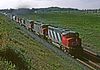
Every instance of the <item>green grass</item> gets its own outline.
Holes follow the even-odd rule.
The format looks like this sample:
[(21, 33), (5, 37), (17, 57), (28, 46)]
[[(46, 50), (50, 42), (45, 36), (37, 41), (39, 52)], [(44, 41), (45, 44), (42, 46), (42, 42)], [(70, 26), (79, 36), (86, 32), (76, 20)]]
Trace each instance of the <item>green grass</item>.
[(88, 47), (92, 49), (98, 53), (100, 53), (99, 50), (100, 52), (100, 14), (96, 14), (90, 13), (86, 14), (88, 13), (83, 14), (85, 13), (69, 13), (65, 12), (61, 13), (57, 12), (59, 13), (48, 12), (50, 13), (34, 13), (23, 15), (23, 17), (28, 18), (30, 18), (34, 20), (39, 20), (44, 22), (48, 24), (51, 24), (57, 26), (66, 28), (79, 32), (80, 36), (82, 39), (82, 43), (87, 44), (85, 45), (89, 45)]
[(73, 60), (69, 58), (67, 60), (67, 58), (65, 59), (61, 57), (56, 55), (57, 54), (53, 52), (45, 47), (41, 44), (37, 42), (30, 37), (24, 32), (20, 29), (20, 26), (18, 26), (12, 21), (5, 16), (4, 16), (0, 14), (0, 68), (3, 70), (17, 70), (15, 69), (21, 66), (24, 66), (24, 68), (28, 68), (28, 70), (83, 70), (83, 67), (79, 64)]
[[(11, 64), (11, 62), (8, 62), (9, 61), (3, 60), (0, 58), (0, 70), (16, 70), (16, 67), (15, 67), (16, 66)], [(2, 60), (2, 61), (1, 60)]]

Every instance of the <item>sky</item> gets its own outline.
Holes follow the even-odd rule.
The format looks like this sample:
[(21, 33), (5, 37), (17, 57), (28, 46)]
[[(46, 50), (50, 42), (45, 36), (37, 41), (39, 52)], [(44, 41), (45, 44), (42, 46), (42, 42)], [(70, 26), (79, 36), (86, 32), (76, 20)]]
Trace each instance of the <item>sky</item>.
[(100, 8), (100, 0), (0, 0), (0, 9), (4, 9), (15, 8), (13, 9), (20, 8), (40, 8), (55, 7), (70, 8), (87, 9), (96, 9)]

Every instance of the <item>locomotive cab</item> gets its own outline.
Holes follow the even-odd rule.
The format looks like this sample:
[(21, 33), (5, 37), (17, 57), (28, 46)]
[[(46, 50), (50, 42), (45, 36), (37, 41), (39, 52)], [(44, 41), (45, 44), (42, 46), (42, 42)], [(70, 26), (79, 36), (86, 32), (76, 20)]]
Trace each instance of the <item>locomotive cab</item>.
[(44, 24), (43, 26), (42, 24), (42, 35), (47, 36), (48, 34), (48, 25)]
[(80, 40), (79, 35), (80, 34), (76, 33), (69, 32), (65, 34), (63, 32), (62, 39), (62, 43), (64, 46), (71, 47), (81, 46), (81, 38)]

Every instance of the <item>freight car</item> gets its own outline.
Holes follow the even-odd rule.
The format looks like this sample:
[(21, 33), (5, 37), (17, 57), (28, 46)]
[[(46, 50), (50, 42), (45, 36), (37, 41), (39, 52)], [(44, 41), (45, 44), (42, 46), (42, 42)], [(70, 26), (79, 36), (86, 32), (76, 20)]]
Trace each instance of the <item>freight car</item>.
[(25, 19), (18, 20), (21, 19), (15, 16), (12, 17), (13, 19), (14, 20), (22, 25), (23, 25), (29, 30), (33, 31), (37, 34), (42, 36), (46, 38), (54, 44), (55, 44), (61, 49), (68, 52), (69, 53), (74, 56), (77, 57), (81, 56), (81, 55), (83, 52), (83, 48), (81, 46), (81, 39), (79, 37), (79, 33), (77, 32), (62, 28), (55, 27), (47, 24), (43, 24), (42, 22), (32, 21), (34, 20), (23, 20)]
[(31, 31), (34, 31), (32, 30), (34, 27), (34, 20), (27, 20), (25, 24), (24, 24), (26, 28), (27, 29)]
[(24, 19), (22, 19), (21, 22), (21, 26), (25, 26), (25, 22), (26, 23)]
[(35, 22), (34, 24), (34, 28), (31, 29), (36, 32), (36, 34), (44, 36), (47, 36), (48, 34), (48, 27), (49, 25), (48, 24), (44, 24), (41, 22)]
[(14, 15), (12, 15), (12, 20), (16, 21), (16, 16)]

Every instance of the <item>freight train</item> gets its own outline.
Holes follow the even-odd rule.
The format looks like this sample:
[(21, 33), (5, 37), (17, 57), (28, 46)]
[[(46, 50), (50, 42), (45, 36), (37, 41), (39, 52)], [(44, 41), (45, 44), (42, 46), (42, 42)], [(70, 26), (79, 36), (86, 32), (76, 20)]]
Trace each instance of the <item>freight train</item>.
[(68, 29), (61, 28), (46, 24), (43, 24), (42, 22), (31, 20), (26, 20), (22, 18), (20, 18), (14, 15), (8, 15), (10, 18), (20, 25), (25, 27), (27, 29), (31, 31), (36, 33), (38, 35), (43, 36), (41, 37), (45, 38), (54, 44), (65, 52), (67, 51), (68, 53), (75, 57), (77, 57), (81, 56), (83, 49), (81, 46), (81, 38), (79, 37), (79, 33)]

